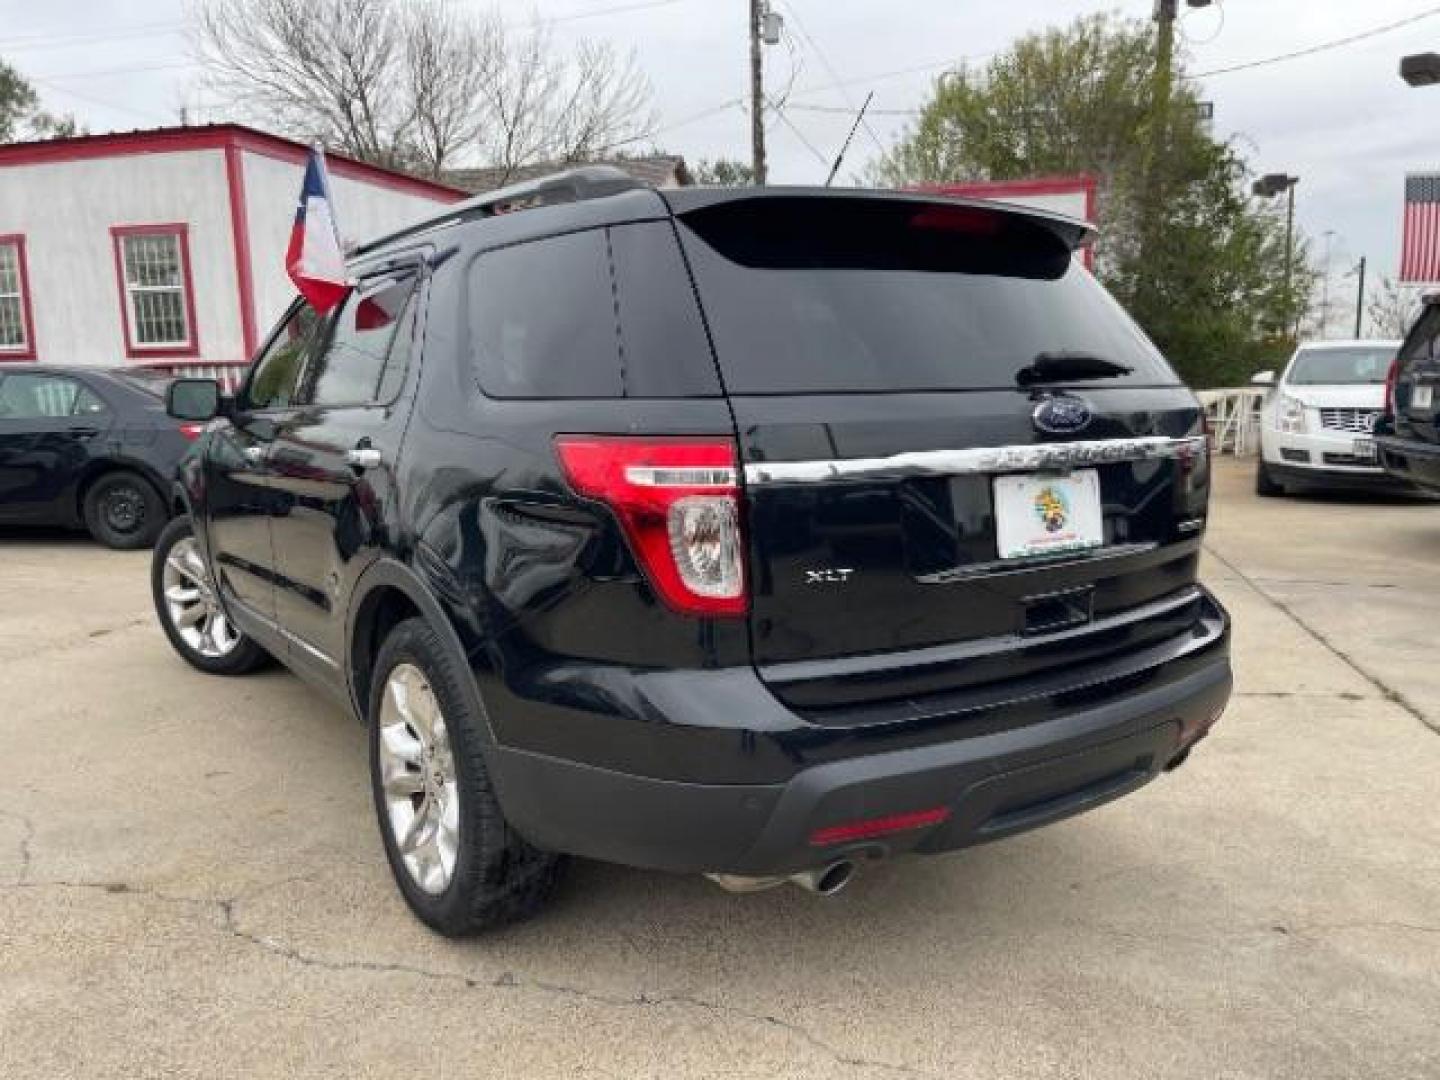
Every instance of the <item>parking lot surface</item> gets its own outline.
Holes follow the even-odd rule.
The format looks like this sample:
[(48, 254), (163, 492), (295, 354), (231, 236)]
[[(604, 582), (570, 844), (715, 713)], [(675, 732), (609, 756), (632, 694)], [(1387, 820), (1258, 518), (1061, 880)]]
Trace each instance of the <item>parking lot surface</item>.
[(1397, 501), (1256, 499), (1248, 463), (1222, 462), (1204, 576), (1234, 614), (1237, 694), (1223, 722), (1180, 771), (1098, 812), (991, 847), (870, 869), (832, 901), (791, 889), (734, 897), (703, 881), (580, 863), (556, 904), (532, 923), (462, 943), (436, 937), (410, 917), (391, 883), (372, 818), (362, 728), (280, 669), (236, 681), (204, 677), (175, 658), (149, 612), (147, 553), (117, 553), (63, 537), (5, 535), (0, 550), (0, 1076), (961, 1077), (1440, 1077), (1440, 665), (1434, 663), (1440, 593), (1440, 505)]

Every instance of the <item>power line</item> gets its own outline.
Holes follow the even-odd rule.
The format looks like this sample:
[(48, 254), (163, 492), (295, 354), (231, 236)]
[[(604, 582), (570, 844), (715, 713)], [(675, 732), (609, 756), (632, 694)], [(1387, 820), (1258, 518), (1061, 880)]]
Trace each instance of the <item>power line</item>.
[(169, 118), (157, 113), (128, 106), (114, 101), (91, 97), (68, 88), (51, 83), (46, 79), (34, 76), (26, 76), (29, 80), (53, 91), (102, 108), (128, 113), (153, 123), (157, 122), (163, 125), (170, 123)]
[[(809, 33), (793, 3), (780, 0), (795, 23), (801, 37), (812, 49), (846, 102), (854, 112), (854, 101), (844, 87), (840, 76), (815, 38)], [(879, 152), (883, 155), (887, 150), (862, 112), (859, 118), (865, 130)]]
[(0, 50), (11, 52), (62, 49), (109, 42), (118, 39), (177, 33), (185, 27), (185, 22), (172, 21), (143, 24), (134, 24), (105, 31), (89, 31), (82, 33), (56, 35), (44, 34), (14, 37), (8, 37), (0, 41)]
[(766, 97), (771, 110), (791, 131), (802, 144), (815, 156), (822, 166), (828, 167), (829, 163), (825, 156), (804, 134), (777, 104), (774, 100)]
[(1192, 78), (1206, 78), (1260, 67), (1318, 54), (1372, 38), (1435, 16), (1440, 13), (1440, 7), (1433, 7), (1404, 19), (1305, 48), (1269, 57), (1235, 64), (1195, 74)]
[(50, 81), (83, 79), (155, 71), (179, 69), (204, 66), (201, 61), (187, 59), (113, 68), (62, 73), (58, 74), (48, 74), (44, 77)]

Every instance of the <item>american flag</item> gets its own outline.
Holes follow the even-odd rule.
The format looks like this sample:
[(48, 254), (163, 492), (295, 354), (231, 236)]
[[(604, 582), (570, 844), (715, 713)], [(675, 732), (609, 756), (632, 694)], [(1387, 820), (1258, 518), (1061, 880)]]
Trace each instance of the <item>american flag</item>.
[(1407, 175), (1406, 180), (1404, 218), (1400, 280), (1409, 283), (1440, 283), (1440, 173)]

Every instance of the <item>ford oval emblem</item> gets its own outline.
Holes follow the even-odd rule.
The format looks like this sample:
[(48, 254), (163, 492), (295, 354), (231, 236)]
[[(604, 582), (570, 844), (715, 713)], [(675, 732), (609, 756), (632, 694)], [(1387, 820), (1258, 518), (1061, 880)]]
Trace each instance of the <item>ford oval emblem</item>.
[(1032, 417), (1035, 427), (1040, 431), (1053, 434), (1067, 434), (1079, 431), (1092, 421), (1092, 412), (1085, 402), (1076, 397), (1065, 395), (1053, 395), (1045, 398), (1035, 407)]

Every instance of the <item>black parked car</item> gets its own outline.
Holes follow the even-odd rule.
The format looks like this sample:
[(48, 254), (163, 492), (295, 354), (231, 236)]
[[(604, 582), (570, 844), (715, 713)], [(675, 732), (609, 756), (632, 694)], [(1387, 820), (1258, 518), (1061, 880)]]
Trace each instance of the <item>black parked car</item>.
[(164, 394), (169, 378), (140, 369), (25, 366), (0, 367), (0, 524), (45, 524), (87, 528), (96, 539), (112, 548), (136, 548), (150, 545), (169, 519), (168, 496), (179, 460), (200, 432), (200, 424), (178, 423), (165, 412)]
[(740, 890), (791, 880), (828, 894), (867, 858), (960, 848), (1060, 819), (1131, 791), (1183, 759), (1219, 716), (1231, 691), (1227, 616), (1195, 579), (1210, 483), (1200, 407), (1141, 333), (1071, 254), (1088, 227), (1044, 212), (916, 195), (798, 189), (642, 190), (608, 170), (582, 170), (475, 200), (354, 255), (355, 292), (327, 319), (297, 302), (271, 337), (234, 401), (206, 383), (176, 383), (171, 409), (191, 421), (223, 416), (181, 468), (187, 510), (157, 543), (153, 584), (159, 616), (179, 654), (200, 669), (233, 675), (274, 654), (368, 721), (374, 794), (384, 844), (400, 889), (419, 918), (447, 934), (465, 933), (533, 910), (554, 888), (564, 852), (648, 868), (707, 873)]
[(1440, 294), (1427, 296), (1422, 313), (1405, 338), (1388, 379), (1386, 412), (1377, 429), (1376, 443), (1384, 469), (1393, 476), (1432, 491), (1440, 492), (1440, 320)]

